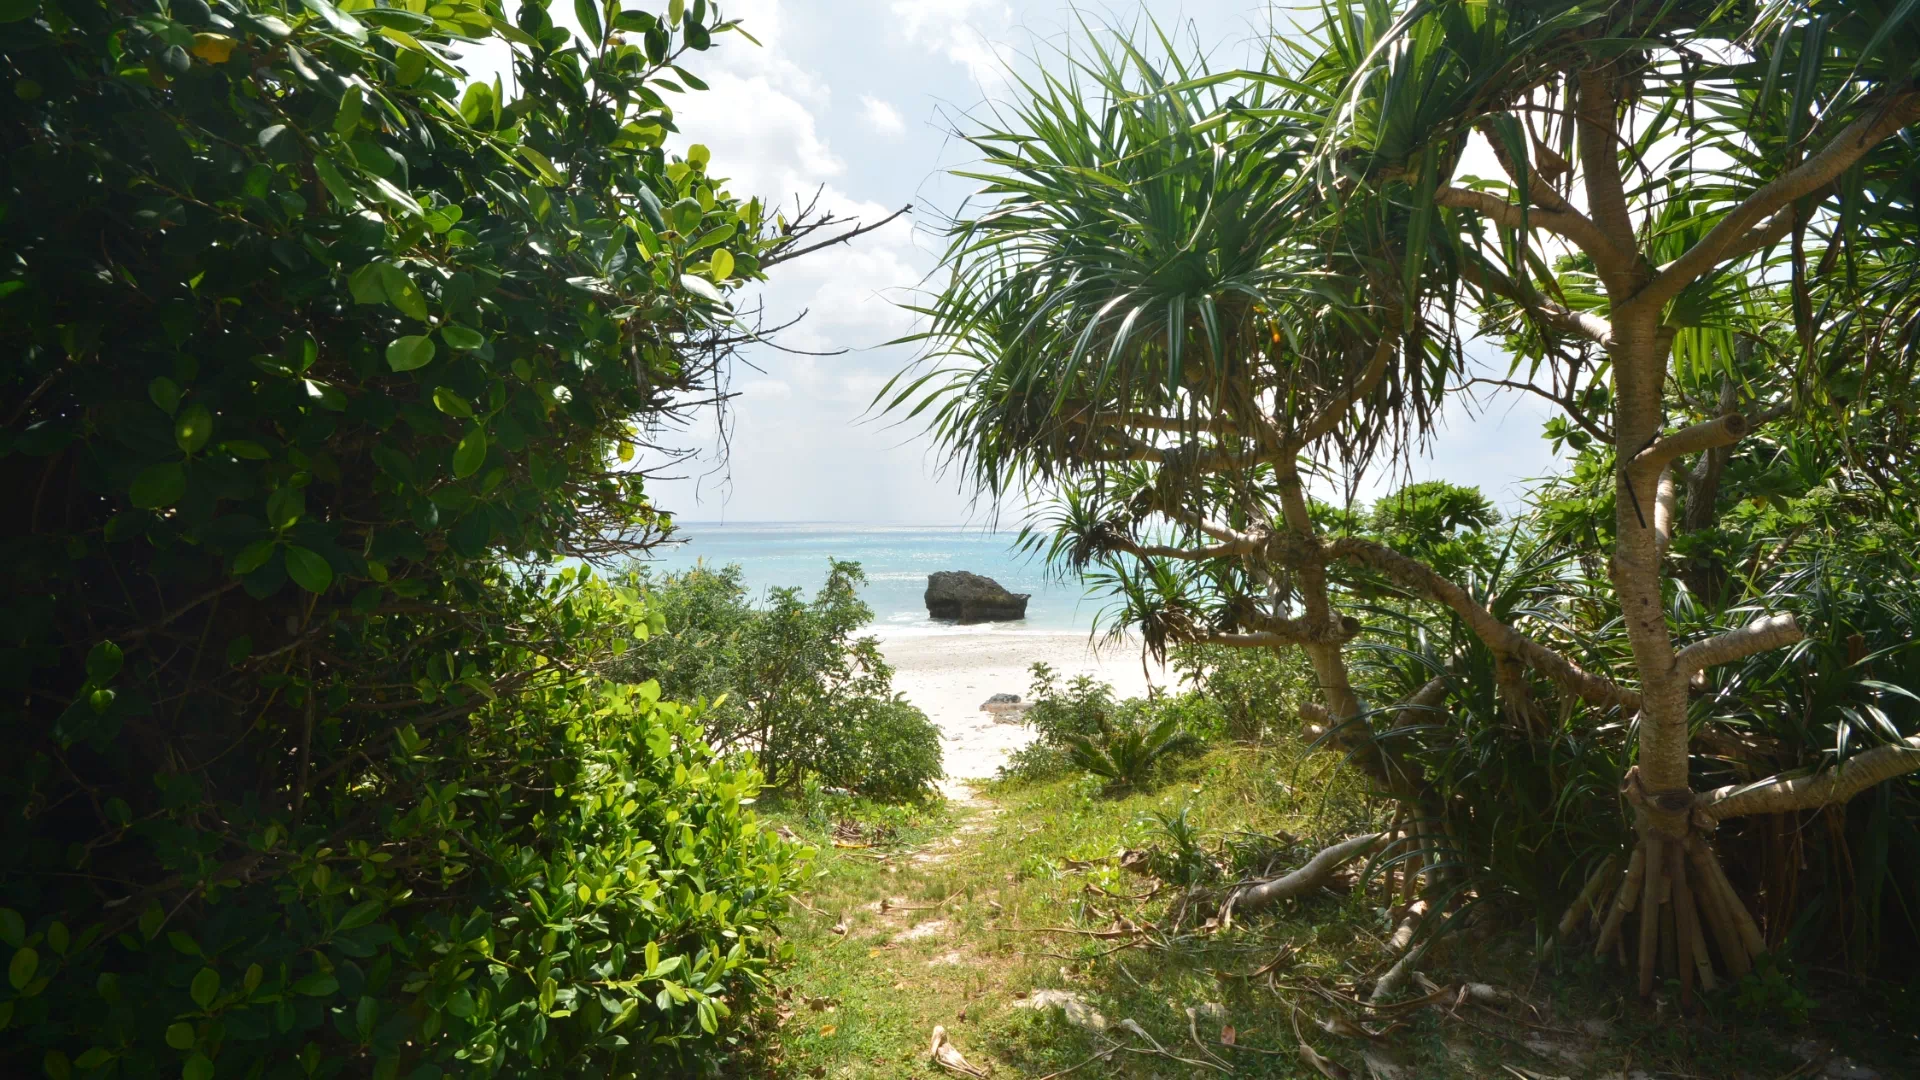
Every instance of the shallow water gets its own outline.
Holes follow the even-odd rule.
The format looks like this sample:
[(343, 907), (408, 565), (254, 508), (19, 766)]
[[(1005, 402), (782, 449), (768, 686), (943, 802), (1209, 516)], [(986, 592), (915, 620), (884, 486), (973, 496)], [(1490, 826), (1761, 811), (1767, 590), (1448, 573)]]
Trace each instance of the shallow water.
[[(800, 586), (809, 595), (824, 582), (830, 559), (859, 561), (869, 580), (860, 595), (875, 612), (874, 630), (886, 637), (926, 634), (1053, 632), (1089, 629), (1106, 601), (1084, 596), (1080, 582), (1051, 580), (1043, 560), (1013, 550), (1017, 533), (962, 527), (828, 523), (709, 523), (680, 521), (675, 537), (686, 542), (658, 549), (649, 565), (659, 570), (682, 570), (703, 562), (715, 566), (739, 563), (751, 597), (759, 600), (769, 588)], [(1025, 621), (958, 627), (928, 619), (923, 597), (929, 573), (942, 570), (964, 570), (990, 577), (1012, 591), (1032, 594)]]

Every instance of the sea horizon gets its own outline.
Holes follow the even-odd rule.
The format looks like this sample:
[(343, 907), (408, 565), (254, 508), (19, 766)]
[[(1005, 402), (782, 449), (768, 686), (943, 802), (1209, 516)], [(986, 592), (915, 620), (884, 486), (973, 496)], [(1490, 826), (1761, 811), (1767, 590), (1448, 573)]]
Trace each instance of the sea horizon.
[[(868, 578), (859, 595), (875, 612), (868, 629), (882, 636), (1090, 632), (1106, 601), (1087, 597), (1081, 583), (1051, 576), (1043, 558), (1014, 549), (1019, 530), (981, 526), (888, 522), (805, 521), (698, 521), (676, 518), (673, 543), (661, 545), (636, 563), (654, 573), (680, 572), (703, 564), (714, 567), (739, 564), (750, 600), (763, 601), (771, 588), (800, 587), (809, 596), (825, 582), (830, 560), (857, 561)], [(1030, 594), (1026, 620), (961, 625), (929, 618), (923, 601), (928, 575), (940, 570), (964, 570), (994, 579), (1011, 592)]]

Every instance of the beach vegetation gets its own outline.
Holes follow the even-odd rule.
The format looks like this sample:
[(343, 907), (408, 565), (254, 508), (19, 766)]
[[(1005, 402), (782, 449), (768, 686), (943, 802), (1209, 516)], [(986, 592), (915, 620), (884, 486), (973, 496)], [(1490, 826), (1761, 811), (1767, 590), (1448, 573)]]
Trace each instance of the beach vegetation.
[(874, 636), (861, 633), (874, 616), (857, 592), (866, 579), (857, 563), (833, 560), (821, 587), (809, 599), (800, 588), (774, 588), (758, 601), (749, 597), (739, 566), (707, 567), (656, 575), (641, 571), (638, 585), (663, 614), (666, 628), (618, 659), (615, 666), (628, 680), (657, 680), (669, 698), (707, 701), (706, 737), (722, 752), (751, 753), (772, 786), (792, 790), (808, 781), (882, 800), (907, 801), (931, 798), (942, 775), (940, 733), (923, 712), (893, 692), (891, 671)]
[[(1058, 493), (1028, 537), (1059, 568), (1107, 590), (1115, 619), (1158, 657), (1184, 646), (1290, 652), (1307, 660), (1318, 700), (1303, 705), (1305, 736), (1338, 754), (1395, 808), (1370, 871), (1413, 872), (1422, 916), (1388, 948), (1408, 961), (1380, 973), (1369, 993), (1391, 999), (1426, 941), (1504, 904), (1562, 956), (1624, 959), (1643, 997), (1744, 984), (1762, 956), (1840, 950), (1862, 970), (1916, 953), (1920, 871), (1920, 675), (1908, 626), (1920, 583), (1913, 552), (1911, 303), (1869, 319), (1855, 313), (1907, 290), (1903, 237), (1920, 99), (1909, 74), (1919, 34), (1903, 10), (1830, 4), (1683, 5), (1456, 2), (1331, 7), (1249, 69), (1213, 72), (1164, 33), (1096, 39), (959, 132), (978, 154), (978, 197), (953, 221), (939, 290), (924, 302), (926, 359), (883, 392), (882, 403), (920, 416), (982, 493)], [(1570, 457), (1567, 475), (1535, 489), (1523, 516), (1503, 523), (1476, 491), (1416, 484), (1364, 511), (1332, 490), (1421, 447), (1445, 401), (1467, 392), (1532, 394), (1556, 410), (1543, 435)], [(1474, 363), (1467, 338), (1488, 338), (1511, 358), (1510, 371)], [(1358, 836), (1322, 854), (1359, 859)]]
[(1167, 758), (1200, 745), (1197, 737), (1183, 730), (1178, 716), (1162, 715), (1152, 719), (1127, 717), (1117, 722), (1108, 722), (1092, 734), (1067, 736), (1068, 759), (1078, 768), (1107, 780), (1110, 789), (1121, 789), (1146, 782)]
[(795, 948), (752, 1017), (755, 1034), (737, 1065), (741, 1075), (889, 1080), (949, 1075), (929, 1059), (929, 1035), (937, 1024), (972, 1066), (1000, 1075), (1041, 1077), (1061, 1070), (1116, 1078), (1223, 1075), (1301, 1080), (1329, 1075), (1306, 1058), (1303, 1044), (1336, 1074), (1441, 1077), (1613, 1075), (1625, 1061), (1650, 1075), (1785, 1076), (1819, 1062), (1893, 1077), (1909, 1053), (1908, 995), (1896, 981), (1858, 979), (1813, 963), (1766, 976), (1707, 1003), (1711, 1035), (1680, 1029), (1623, 995), (1608, 968), (1588, 962), (1538, 968), (1532, 933), (1487, 916), (1431, 947), (1421, 968), (1440, 1004), (1374, 1012), (1363, 1005), (1369, 980), (1392, 965), (1379, 948), (1403, 923), (1403, 893), (1358, 866), (1259, 914), (1222, 920), (1219, 899), (1227, 887), (1295, 869), (1338, 838), (1385, 828), (1394, 814), (1390, 802), (1371, 798), (1364, 777), (1290, 731), (1283, 738), (1215, 747), (1170, 765), (1161, 784), (1111, 792), (1070, 772), (1038, 780), (1006, 778), (942, 809), (883, 807), (829, 794), (769, 800), (767, 814), (822, 851), (788, 928)]
[[(0, 527), (0, 683), (10, 750), (0, 768), (0, 1074), (49, 1077), (526, 1076), (698, 1075), (718, 1065), (761, 984), (806, 850), (766, 829), (750, 809), (764, 781), (750, 757), (717, 753), (704, 739), (705, 708), (618, 673), (614, 660), (668, 625), (656, 602), (592, 569), (657, 543), (669, 527), (631, 461), (651, 434), (703, 401), (746, 336), (728, 297), (794, 251), (801, 228), (730, 192), (704, 145), (679, 142), (669, 97), (703, 85), (688, 71), (737, 28), (709, 2), (574, 6), (581, 31), (560, 27), (545, 4), (196, 1), (88, 4), (25, 0), (0, 10), (0, 57), (9, 96), (0, 127), (0, 381), (6, 385), (0, 480), (12, 511)], [(514, 91), (464, 72), (458, 57), (479, 47), (510, 65)]]

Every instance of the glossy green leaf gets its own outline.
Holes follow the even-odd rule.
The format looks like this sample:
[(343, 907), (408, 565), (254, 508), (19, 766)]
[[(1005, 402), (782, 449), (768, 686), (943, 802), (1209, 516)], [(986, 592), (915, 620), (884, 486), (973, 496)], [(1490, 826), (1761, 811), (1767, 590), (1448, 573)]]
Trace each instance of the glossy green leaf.
[(186, 492), (186, 474), (184, 466), (177, 462), (166, 462), (147, 467), (138, 474), (131, 485), (129, 495), (134, 506), (146, 509), (158, 509), (173, 506)]
[(190, 986), (190, 995), (195, 1004), (204, 1009), (209, 1007), (218, 993), (221, 981), (217, 972), (209, 966), (201, 969), (194, 977)]
[(37, 973), (39, 964), (39, 956), (37, 951), (29, 946), (15, 949), (9, 965), (9, 979), (11, 987), (16, 991), (24, 989)]
[(119, 674), (124, 660), (124, 653), (120, 646), (111, 641), (101, 641), (93, 646), (88, 653), (86, 663), (87, 676), (90, 681), (102, 684), (109, 682)]
[(343, 96), (333, 124), (334, 131), (344, 137), (350, 137), (357, 130), (364, 110), (365, 98), (361, 85), (355, 84), (349, 87)]
[(421, 321), (428, 321), (429, 313), (424, 296), (412, 278), (401, 267), (388, 263), (378, 263), (377, 272), (387, 301), (408, 316)]
[(474, 414), (472, 408), (458, 393), (447, 387), (438, 387), (433, 391), (432, 399), (435, 406), (441, 413), (460, 418), (471, 418)]
[(305, 976), (296, 981), (292, 988), (294, 993), (305, 996), (320, 997), (328, 996), (336, 992), (339, 986), (337, 979), (331, 974), (316, 972)]
[[(277, 549), (276, 542), (269, 540), (263, 540), (254, 543), (243, 549), (233, 558), (232, 572), (237, 576), (244, 576), (258, 569), (269, 561)], [(238, 657), (229, 661), (237, 664)]]
[(387, 346), (386, 357), (389, 367), (396, 372), (404, 372), (419, 369), (432, 362), (435, 354), (435, 347), (431, 338), (423, 335), (408, 335), (396, 339)]
[(378, 917), (384, 908), (383, 902), (376, 900), (367, 900), (355, 905), (344, 914), (336, 928), (337, 931), (353, 930), (371, 923)]
[(214, 416), (206, 406), (196, 404), (188, 407), (176, 415), (174, 433), (176, 445), (186, 454), (194, 454), (208, 442), (211, 436)]
[(471, 476), (478, 471), (485, 462), (488, 446), (485, 430), (477, 425), (470, 428), (456, 446), (453, 457), (453, 470), (456, 477), (463, 478)]
[(305, 514), (305, 495), (303, 489), (291, 485), (277, 489), (268, 496), (265, 503), (268, 527), (278, 530), (283, 530), (295, 524)]
[(177, 411), (182, 395), (180, 388), (173, 380), (165, 377), (157, 377), (149, 385), (149, 397), (156, 406), (171, 416)]
[(586, 43), (596, 47), (604, 40), (604, 32), (601, 21), (598, 0), (574, 0), (574, 11), (585, 36)]
[(459, 350), (470, 351), (479, 349), (485, 345), (486, 340), (480, 332), (458, 324), (448, 323), (440, 328), (441, 337), (449, 347)]
[(301, 0), (306, 7), (321, 17), (331, 29), (357, 42), (365, 42), (367, 35), (367, 30), (360, 22), (339, 10), (330, 0)]
[(297, 585), (308, 592), (317, 594), (325, 592), (333, 580), (332, 568), (325, 558), (306, 548), (290, 544), (283, 549), (287, 573)]

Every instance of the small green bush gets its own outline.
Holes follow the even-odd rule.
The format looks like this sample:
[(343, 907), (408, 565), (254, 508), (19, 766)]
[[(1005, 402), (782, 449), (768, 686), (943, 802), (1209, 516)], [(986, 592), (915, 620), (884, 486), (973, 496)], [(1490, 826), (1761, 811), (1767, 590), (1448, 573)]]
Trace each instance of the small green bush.
[(936, 791), (934, 784), (943, 776), (940, 731), (922, 711), (897, 695), (891, 699), (867, 698), (855, 702), (841, 714), (841, 722), (830, 730), (819, 776), (831, 783), (884, 802), (908, 802), (930, 798)]
[[(324, 809), (344, 840), (291, 840), (283, 824), (240, 805), (212, 804), (197, 784), (164, 787), (172, 811), (129, 823), (205, 882), (192, 920), (151, 892), (89, 918), (70, 907), (0, 908), (0, 937), (12, 950), (13, 991), (0, 1005), (10, 1039), (53, 1076), (293, 1076), (308, 1067), (375, 1075), (631, 1075), (660, 1067), (695, 1072), (714, 1064), (735, 1005), (757, 986), (776, 949), (774, 925), (804, 869), (804, 851), (763, 830), (748, 808), (761, 783), (750, 762), (726, 764), (703, 742), (699, 709), (660, 700), (658, 687), (570, 674), (530, 653), (502, 658), (524, 674), (519, 689), (438, 730), (405, 722), (365, 775), (389, 790), (416, 794), (351, 832), (352, 793), (332, 792)], [(498, 594), (521, 602), (518, 618), (533, 625), (595, 627), (573, 639), (581, 655), (605, 654), (651, 627), (639, 597), (569, 569), (550, 579), (496, 580)], [(245, 832), (250, 853), (210, 867), (211, 850), (190, 822), (213, 813)]]
[[(659, 540), (666, 526), (629, 459), (637, 431), (710, 394), (739, 327), (727, 301), (782, 244), (759, 203), (730, 195), (698, 144), (670, 158), (666, 99), (700, 83), (685, 69), (730, 26), (708, 2), (573, 6), (583, 32), (556, 26), (544, 3), (225, 0), (18, 0), (0, 7), (0, 355), (0, 487), (15, 511), (0, 519), (0, 813), (0, 1076), (223, 1078), (686, 1075), (714, 1067), (772, 950), (774, 919), (799, 873), (799, 851), (764, 833), (747, 808), (761, 782), (750, 760), (720, 761), (703, 743), (699, 710), (665, 702), (644, 681), (603, 678), (604, 661), (659, 625), (639, 596), (575, 574), (546, 575), (556, 556), (613, 557)], [(470, 80), (451, 60), (485, 42), (512, 67), (511, 82)]]
[(655, 577), (642, 570), (636, 579), (663, 613), (669, 628), (616, 662), (615, 668), (628, 679), (657, 679), (668, 697), (716, 701), (709, 714), (709, 737), (721, 750), (752, 751), (772, 784), (788, 790), (810, 778), (877, 799), (912, 800), (931, 796), (943, 773), (938, 729), (922, 712), (892, 693), (892, 672), (873, 637), (858, 635), (873, 614), (857, 595), (864, 576), (857, 563), (833, 561), (822, 586), (810, 600), (797, 588), (772, 589), (761, 606), (749, 602), (739, 566), (694, 569)]
[(1144, 699), (1115, 700), (1111, 686), (1082, 674), (1062, 685), (1057, 671), (1043, 662), (1031, 666), (1030, 702), (1023, 721), (1037, 733), (1034, 742), (1012, 754), (998, 775), (1003, 779), (1038, 780), (1079, 769), (1105, 778), (1115, 788), (1145, 783), (1164, 760), (1200, 748), (1205, 741), (1191, 729), (1196, 722), (1204, 729), (1217, 729), (1219, 711), (1200, 695), (1156, 696)]
[(1196, 731), (1242, 741), (1258, 739), (1284, 723), (1297, 719), (1300, 701), (1313, 700), (1316, 692), (1312, 672), (1299, 650), (1247, 649), (1205, 645), (1189, 645), (1173, 648), (1170, 659), (1182, 682), (1219, 712), (1220, 729), (1216, 732), (1195, 726)]

